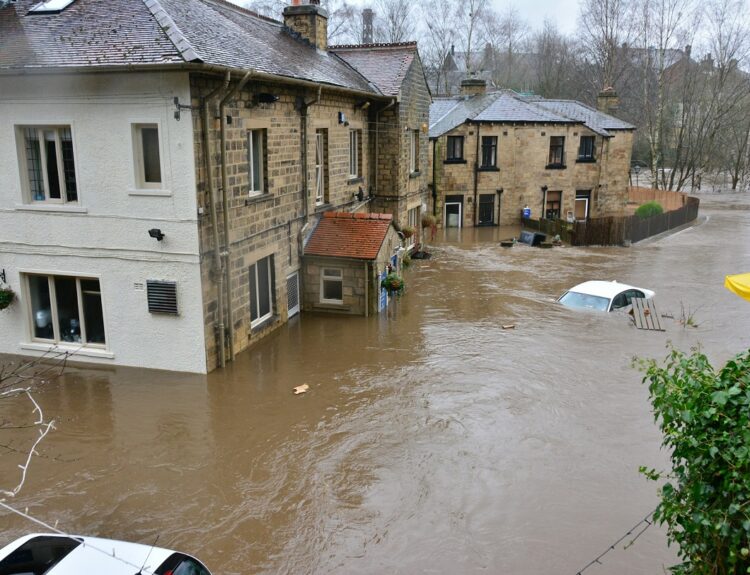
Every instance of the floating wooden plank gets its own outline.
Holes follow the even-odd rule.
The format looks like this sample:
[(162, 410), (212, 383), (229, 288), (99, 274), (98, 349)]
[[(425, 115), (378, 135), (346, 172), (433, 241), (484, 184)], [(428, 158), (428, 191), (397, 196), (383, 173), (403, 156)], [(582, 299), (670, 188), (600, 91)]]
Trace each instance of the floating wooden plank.
[(660, 321), (653, 299), (637, 298), (632, 298), (632, 311), (634, 323), (638, 329), (657, 331), (665, 331), (662, 327)]

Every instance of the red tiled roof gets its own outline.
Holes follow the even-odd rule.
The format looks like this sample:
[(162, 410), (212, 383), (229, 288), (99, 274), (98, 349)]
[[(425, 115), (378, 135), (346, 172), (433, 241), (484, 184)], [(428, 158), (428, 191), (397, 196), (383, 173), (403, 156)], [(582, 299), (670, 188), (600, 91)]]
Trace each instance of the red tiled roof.
[(376, 259), (389, 230), (392, 220), (392, 214), (327, 212), (318, 224), (305, 248), (305, 255), (350, 258), (366, 260), (372, 260)]

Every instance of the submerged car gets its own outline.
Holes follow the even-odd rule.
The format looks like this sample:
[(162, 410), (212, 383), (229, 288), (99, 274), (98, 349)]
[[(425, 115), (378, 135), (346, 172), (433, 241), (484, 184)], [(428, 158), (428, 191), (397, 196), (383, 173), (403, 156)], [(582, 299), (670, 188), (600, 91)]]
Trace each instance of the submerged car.
[(186, 554), (158, 547), (101, 538), (52, 534), (33, 534), (22, 537), (0, 549), (0, 574), (5, 575), (179, 575), (211, 575), (208, 569), (197, 559)]
[(602, 311), (611, 311), (625, 309), (632, 305), (633, 298), (652, 299), (656, 293), (651, 290), (636, 287), (614, 281), (587, 281), (573, 287), (556, 300), (566, 306), (573, 308), (592, 309)]

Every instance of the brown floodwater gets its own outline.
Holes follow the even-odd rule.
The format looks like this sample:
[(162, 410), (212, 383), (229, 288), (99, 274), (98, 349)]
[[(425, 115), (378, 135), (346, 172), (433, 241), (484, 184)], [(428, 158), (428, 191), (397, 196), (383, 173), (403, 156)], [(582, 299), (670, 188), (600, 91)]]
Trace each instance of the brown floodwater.
[[(406, 274), (408, 291), (382, 316), (365, 319), (306, 314), (208, 377), (122, 368), (68, 368), (63, 377), (44, 386), (35, 396), (47, 413), (57, 419), (57, 428), (44, 442), (15, 505), (69, 532), (151, 543), (188, 551), (201, 557), (216, 574), (295, 573), (575, 573), (656, 507), (656, 489), (637, 472), (640, 465), (662, 468), (668, 463), (639, 372), (631, 367), (632, 356), (664, 358), (668, 341), (684, 351), (699, 344), (716, 365), (750, 346), (750, 305), (723, 288), (724, 274), (750, 271), (750, 194), (703, 196), (705, 222), (676, 234), (631, 248), (502, 249), (497, 242), (508, 230), (451, 230), (430, 244), (434, 259), (415, 263)], [(656, 290), (659, 313), (672, 315), (664, 333), (637, 331), (625, 315), (573, 311), (553, 303), (558, 294), (580, 281), (615, 279)], [(677, 559), (661, 528), (651, 528), (625, 551), (622, 544), (585, 574), (658, 574)], [(1, 435), (0, 489), (14, 486), (25, 430), (5, 430)], [(39, 527), (4, 512), (0, 516), (0, 544)], [(3, 401), (0, 417), (5, 424), (28, 420), (28, 403)], [(699, 326), (684, 328), (679, 322), (683, 308)], [(308, 383), (310, 392), (295, 397), (292, 387)]]

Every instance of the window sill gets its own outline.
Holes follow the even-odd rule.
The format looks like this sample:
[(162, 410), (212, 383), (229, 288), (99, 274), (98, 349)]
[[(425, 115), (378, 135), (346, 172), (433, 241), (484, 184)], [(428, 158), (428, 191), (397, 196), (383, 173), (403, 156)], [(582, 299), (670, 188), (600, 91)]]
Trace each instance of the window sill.
[(567, 168), (567, 166), (566, 165), (558, 164), (548, 164), (545, 168), (545, 169), (552, 170), (562, 170)]
[(576, 163), (592, 163), (590, 164), (596, 163), (596, 158), (578, 158), (576, 161)]
[(350, 311), (352, 306), (348, 305), (342, 304), (320, 303), (321, 302), (313, 304), (313, 309), (317, 310), (321, 310)]
[(280, 317), (276, 315), (272, 315), (260, 321), (255, 325), (251, 325), (250, 335), (259, 333), (271, 325), (277, 322)]
[(88, 208), (76, 205), (56, 204), (33, 203), (35, 204), (16, 204), (15, 209), (17, 211), (42, 212), (71, 213), (83, 214), (88, 213)]
[(445, 164), (466, 164), (468, 160), (464, 159), (447, 159), (442, 162)]
[(364, 181), (363, 177), (359, 176), (353, 176), (347, 179), (347, 184), (350, 185), (361, 183)]
[(262, 203), (273, 199), (272, 195), (268, 193), (259, 194), (247, 197), (245, 200), (245, 206)]
[(141, 196), (164, 197), (169, 197), (173, 195), (170, 190), (158, 189), (128, 189), (128, 195), (133, 196)]
[(409, 174), (409, 178), (411, 179), (415, 179), (420, 177), (421, 176), (421, 172), (419, 171), (414, 171)]
[(115, 354), (105, 349), (100, 349), (60, 344), (32, 343), (21, 343), (20, 348), (26, 350), (44, 352), (58, 351), (63, 352), (70, 352), (74, 359), (80, 356), (107, 359), (114, 359)]
[(316, 204), (315, 209), (315, 213), (320, 213), (328, 211), (332, 209), (333, 208), (332, 204), (328, 203), (325, 203), (321, 204)]
[(479, 167), (478, 170), (480, 172), (499, 172), (500, 170), (498, 167), (494, 166), (490, 166), (486, 167)]

